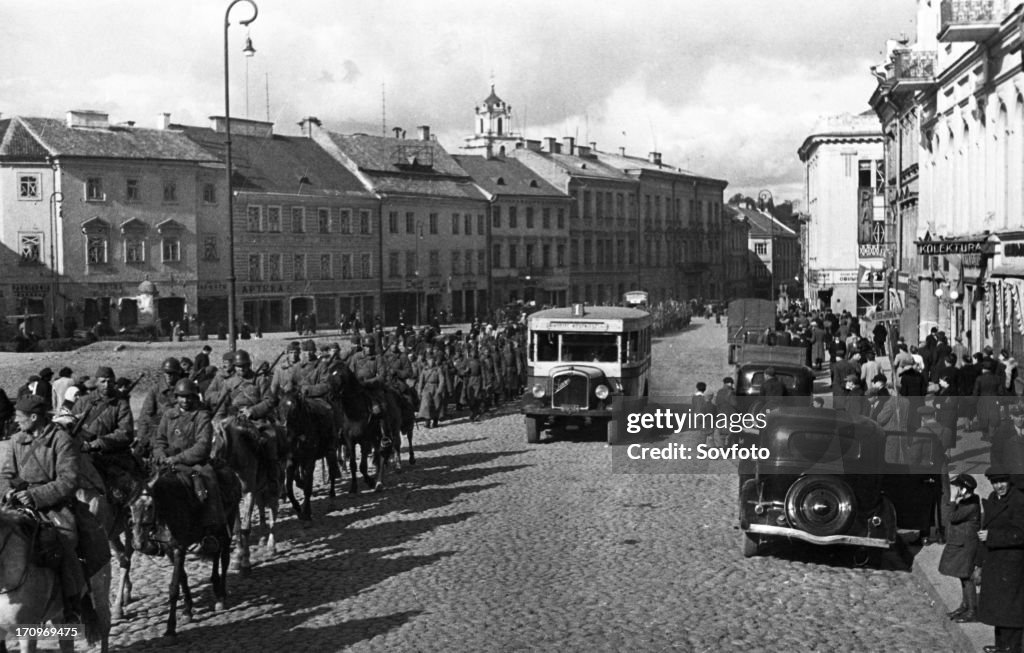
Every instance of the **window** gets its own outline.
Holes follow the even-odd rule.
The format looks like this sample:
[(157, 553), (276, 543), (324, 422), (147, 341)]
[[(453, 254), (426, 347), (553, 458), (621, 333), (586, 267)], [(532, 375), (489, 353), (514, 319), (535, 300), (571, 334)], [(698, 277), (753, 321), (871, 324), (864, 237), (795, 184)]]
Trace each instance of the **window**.
[(137, 202), (141, 201), (141, 187), (140, 180), (136, 178), (128, 178), (126, 180), (125, 197), (127, 202)]
[(103, 188), (102, 178), (98, 177), (90, 177), (86, 179), (85, 188), (85, 201), (105, 201), (105, 194)]
[(618, 262), (621, 266), (626, 260), (626, 255), (625, 240), (619, 239), (616, 243), (617, 257)]
[(565, 229), (565, 210), (561, 208), (557, 210), (557, 229)]
[(292, 233), (305, 233), (304, 214), (304, 207), (293, 207), (291, 211), (292, 219)]
[(551, 267), (550, 254), (551, 256), (551, 246), (545, 243), (542, 247), (542, 259), (541, 264), (543, 268), (547, 268)]
[(440, 264), (439, 266), (440, 255), (438, 250), (432, 250), (429, 254), (429, 274), (432, 276), (436, 276), (440, 274)]
[(565, 267), (565, 244), (558, 244), (556, 247), (556, 265), (560, 268)]
[(414, 276), (417, 270), (416, 255), (415, 251), (405, 251), (405, 274), (408, 278)]
[(593, 261), (592, 242), (588, 239), (583, 240), (583, 263), (586, 267), (592, 265)]
[(631, 239), (628, 243), (629, 262), (630, 266), (636, 263), (636, 242)]
[(473, 271), (473, 250), (466, 250), (464, 260), (464, 273), (467, 275), (472, 275)]
[(551, 208), (542, 208), (542, 229), (551, 229)]
[(492, 226), (494, 228), (501, 228), (501, 215), (502, 213), (501, 206), (496, 205), (493, 207)]
[(327, 208), (318, 208), (317, 212), (318, 230), (319, 233), (331, 233), (330, 214), (330, 210)]
[(477, 271), (478, 275), (485, 275), (487, 271), (486, 250), (478, 250), (477, 255)]
[(330, 253), (325, 253), (320, 255), (320, 278), (324, 280), (333, 279), (332, 261), (332, 257)]
[(216, 204), (216, 194), (215, 185), (212, 183), (207, 183), (203, 185), (202, 196), (203, 202), (209, 204)]
[(180, 242), (180, 238), (176, 236), (166, 236), (161, 239), (162, 262), (179, 262), (181, 259)]
[(509, 208), (509, 228), (513, 229), (517, 228), (517, 207), (513, 206)]
[(41, 177), (37, 174), (20, 174), (18, 177), (18, 198), (21, 200), (34, 200), (41, 199), (41, 192), (40, 183)]
[(216, 235), (203, 235), (203, 261), (219, 261), (218, 248), (218, 239)]
[[(395, 278), (400, 277), (400, 257), (399, 252), (389, 252), (388, 269), (389, 278)], [(396, 220), (396, 227), (397, 225), (397, 212), (393, 212), (392, 215), (394, 215)]]
[(579, 244), (577, 240), (574, 239), (570, 241), (570, 260), (572, 266), (579, 266)]
[(263, 275), (262, 271), (261, 258), (260, 254), (250, 254), (248, 257), (248, 277), (250, 281), (257, 281), (262, 280)]
[(434, 235), (438, 234), (438, 213), (430, 213), (429, 216), (429, 233)]
[(755, 243), (755, 253), (758, 255), (767, 255), (767, 244), (763, 242)]
[(389, 223), (389, 234), (398, 234), (398, 211), (390, 211), (389, 214), (388, 225)]
[(163, 183), (163, 203), (175, 203), (178, 201), (176, 184), (176, 180), (165, 180)]
[(526, 207), (525, 211), (526, 213), (526, 228), (530, 229), (534, 228), (534, 211), (533, 207)]
[(41, 233), (19, 234), (20, 248), (20, 264), (25, 265), (29, 265), (38, 264), (42, 262), (41, 255), (43, 242)]
[(366, 210), (360, 210), (359, 214), (360, 234), (366, 235), (371, 234), (371, 228), (370, 211)]
[(462, 262), (461, 256), (461, 252), (454, 249), (451, 253), (451, 274), (454, 276), (460, 275), (462, 272), (461, 264)]
[(464, 217), (464, 232), (467, 236), (472, 234), (472, 216), (467, 213)]
[(454, 212), (452, 215), (451, 230), (452, 235), (459, 235), (460, 214)]
[(306, 254), (295, 254), (293, 260), (293, 275), (295, 280), (304, 280), (307, 278), (306, 261)]
[(345, 234), (352, 234), (352, 212), (348, 209), (340, 209), (340, 233)]
[(501, 268), (501, 244), (494, 244), (492, 247), (492, 260), (494, 268)]
[(477, 214), (477, 235), (484, 235), (485, 231), (485, 218), (484, 214)]
[(145, 241), (138, 237), (126, 237), (124, 244), (125, 251), (124, 252), (125, 263), (130, 264), (137, 264), (145, 262)]
[(282, 262), (281, 254), (277, 253), (272, 253), (267, 255), (267, 278), (271, 281), (278, 281), (282, 279), (281, 260)]
[(525, 249), (525, 253), (526, 257), (525, 263), (528, 268), (533, 268), (536, 262), (535, 259), (535, 245), (531, 244), (527, 244)]
[(267, 232), (280, 233), (281, 231), (281, 207), (277, 206), (267, 206)]
[(365, 279), (372, 278), (372, 263), (371, 254), (367, 253), (363, 253), (361, 256), (360, 264), (361, 270), (361, 277)]
[(341, 255), (341, 275), (342, 279), (352, 279), (352, 259), (351, 254), (346, 253)]
[(260, 206), (249, 205), (247, 208), (247, 231), (252, 232), (260, 232), (262, 224), (262, 207)]
[(412, 212), (405, 212), (405, 225), (407, 234), (413, 234), (415, 231), (415, 214)]
[(517, 244), (509, 244), (508, 267), (511, 268), (518, 268)]

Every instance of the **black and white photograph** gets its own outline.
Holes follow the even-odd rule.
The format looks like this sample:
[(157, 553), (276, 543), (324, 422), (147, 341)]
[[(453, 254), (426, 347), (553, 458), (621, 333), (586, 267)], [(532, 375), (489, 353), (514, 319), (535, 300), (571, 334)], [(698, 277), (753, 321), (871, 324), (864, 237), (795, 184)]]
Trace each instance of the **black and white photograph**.
[(1024, 355), (1024, 0), (740, 0), (339, 2), (334, 0), (56, 0), (0, 6), (0, 651), (649, 652), (898, 651), (1024, 653), (1024, 378), (1015, 357)]

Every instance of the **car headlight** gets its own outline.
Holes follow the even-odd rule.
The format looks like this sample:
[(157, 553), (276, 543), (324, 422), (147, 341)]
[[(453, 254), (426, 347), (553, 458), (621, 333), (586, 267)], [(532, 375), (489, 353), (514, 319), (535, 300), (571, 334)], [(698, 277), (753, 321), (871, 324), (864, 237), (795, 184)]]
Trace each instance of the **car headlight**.
[(532, 388), (532, 394), (535, 398), (540, 399), (544, 397), (546, 393), (545, 387), (541, 384), (535, 384)]
[(602, 400), (606, 399), (610, 392), (608, 386), (602, 384), (595, 387), (595, 393), (596, 397)]

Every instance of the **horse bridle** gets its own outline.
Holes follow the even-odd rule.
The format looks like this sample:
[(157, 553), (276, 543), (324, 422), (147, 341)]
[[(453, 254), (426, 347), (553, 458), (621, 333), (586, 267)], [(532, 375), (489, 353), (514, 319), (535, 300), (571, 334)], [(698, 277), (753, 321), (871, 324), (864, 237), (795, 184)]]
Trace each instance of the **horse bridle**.
[[(27, 514), (33, 520), (33, 528), (29, 537), (28, 552), (27, 558), (21, 576), (18, 581), (13, 587), (7, 588), (0, 588), (0, 595), (13, 592), (20, 588), (26, 581), (30, 567), (33, 566), (33, 556), (38, 534), (42, 526), (42, 517), (39, 512), (27, 507), (24, 506), (10, 509)], [(0, 556), (2, 554), (18, 526), (14, 525), (0, 542)]]

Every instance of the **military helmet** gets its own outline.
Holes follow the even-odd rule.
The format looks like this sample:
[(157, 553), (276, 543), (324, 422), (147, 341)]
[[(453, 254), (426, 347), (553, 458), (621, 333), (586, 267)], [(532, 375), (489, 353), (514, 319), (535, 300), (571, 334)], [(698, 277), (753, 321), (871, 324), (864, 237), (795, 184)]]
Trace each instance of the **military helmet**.
[(365, 347), (376, 347), (376, 340), (373, 336), (367, 335), (362, 338), (362, 345)]
[(197, 384), (193, 381), (189, 379), (181, 379), (175, 384), (174, 391), (175, 396), (198, 396), (199, 392)]
[(357, 347), (361, 345), (361, 340), (360, 335), (356, 334), (351, 337), (351, 344)]
[(297, 341), (291, 341), (288, 346), (288, 351), (300, 351), (301, 347), (300, 342), (296, 340)]
[(180, 362), (177, 358), (169, 357), (163, 361), (161, 368), (164, 373), (182, 374), (183, 372)]
[(316, 352), (316, 345), (312, 339), (307, 339), (302, 342), (301, 347), (302, 351), (311, 351)]
[(233, 360), (233, 364), (236, 366), (251, 366), (251, 360), (250, 356), (248, 352), (244, 350), (239, 350), (234, 353)]

